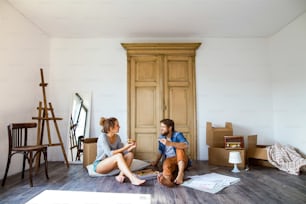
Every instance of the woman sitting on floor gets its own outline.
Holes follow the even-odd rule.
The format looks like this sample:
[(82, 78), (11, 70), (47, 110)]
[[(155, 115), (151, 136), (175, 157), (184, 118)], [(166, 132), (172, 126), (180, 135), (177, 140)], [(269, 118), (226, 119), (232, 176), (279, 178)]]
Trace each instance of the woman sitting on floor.
[(119, 168), (120, 172), (118, 176), (116, 176), (116, 180), (121, 183), (123, 183), (125, 179), (125, 176), (128, 177), (133, 185), (142, 185), (145, 181), (138, 178), (130, 171), (130, 167), (132, 163), (134, 156), (131, 151), (136, 147), (136, 143), (132, 142), (125, 145), (124, 146), (118, 134), (120, 128), (119, 123), (117, 119), (113, 117), (107, 118), (102, 117), (100, 121), (100, 125), (102, 126), (102, 134), (98, 137), (97, 148), (97, 156), (95, 161), (93, 165), (95, 172), (99, 173), (104, 174), (108, 173), (117, 168)]

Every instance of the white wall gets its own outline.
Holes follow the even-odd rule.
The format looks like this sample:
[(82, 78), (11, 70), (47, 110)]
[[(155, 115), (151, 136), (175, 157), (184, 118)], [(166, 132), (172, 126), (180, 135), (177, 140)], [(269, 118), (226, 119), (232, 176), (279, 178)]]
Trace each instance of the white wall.
[[(113, 116), (118, 118), (121, 126), (120, 134), (124, 138), (126, 137), (127, 127), (127, 104), (126, 57), (125, 50), (121, 47), (119, 39), (52, 39), (50, 53), (50, 95), (49, 100), (54, 104), (55, 112), (58, 116), (63, 117), (64, 121), (59, 122), (63, 139), (67, 148), (67, 141), (68, 123), (69, 115), (72, 103), (72, 94), (75, 92), (89, 92), (92, 94), (91, 125), (91, 137), (98, 136), (100, 133), (99, 121), (101, 116), (109, 117)], [(62, 154), (53, 154), (51, 148), (49, 148), (52, 156), (49, 158), (55, 160), (62, 160)], [(56, 147), (52, 148), (56, 150)]]
[[(4, 176), (8, 150), (7, 125), (12, 122), (21, 122), (32, 121), (32, 117), (37, 115), (36, 108), (38, 105), (38, 101), (42, 99), (41, 88), (39, 87), (40, 77), (39, 68), (43, 67), (48, 71), (49, 47), (49, 39), (45, 34), (21, 15), (5, 1), (0, 0), (0, 81), (1, 104), (0, 109), (0, 177)], [(21, 157), (19, 155), (13, 157), (9, 171), (9, 175), (20, 172), (22, 167)], [(36, 132), (35, 130), (32, 142), (36, 142)]]
[(198, 125), (199, 129), (198, 136), (199, 138), (198, 143), (200, 159), (208, 159), (206, 141), (206, 121), (210, 121), (216, 126), (224, 127), (226, 122), (232, 122), (235, 135), (239, 135), (246, 136), (252, 134), (258, 134), (259, 143), (273, 143), (273, 130), (271, 110), (272, 106), (271, 78), (267, 55), (267, 43), (266, 39), (247, 39), (214, 38), (203, 39), (203, 46), (198, 50), (196, 63), (197, 89)]
[(306, 154), (306, 13), (305, 13), (269, 39), (270, 53), (270, 60), (273, 76), (273, 105), (274, 127), (274, 136), (276, 141), (282, 144), (289, 144), (297, 148), (305, 154)]
[[(206, 121), (210, 121), (217, 125), (223, 125), (227, 121), (233, 122), (235, 135), (246, 135), (256, 133), (260, 136), (259, 140), (269, 142), (273, 140), (272, 113), (272, 100), (270, 73), (268, 68), (267, 53), (267, 44), (265, 39), (219, 39), (209, 38), (186, 41), (202, 42), (204, 44), (198, 49), (196, 65), (198, 124), (198, 138), (199, 159), (207, 159), (206, 132)], [(186, 40), (178, 39), (163, 39), (58, 39), (51, 39), (50, 76), (50, 87), (52, 94), (51, 99), (58, 114), (66, 120), (60, 123), (62, 134), (66, 133), (71, 102), (71, 96), (74, 91), (90, 91), (92, 95), (92, 108), (91, 135), (96, 136), (100, 133), (99, 120), (101, 116), (114, 116), (119, 119), (121, 126), (120, 135), (126, 139), (127, 125), (127, 102), (126, 51), (121, 47), (120, 42), (133, 42), (137, 41), (148, 42), (156, 41), (161, 42), (173, 41), (178, 42), (185, 42)], [(61, 159), (62, 155), (54, 155), (53, 160)]]

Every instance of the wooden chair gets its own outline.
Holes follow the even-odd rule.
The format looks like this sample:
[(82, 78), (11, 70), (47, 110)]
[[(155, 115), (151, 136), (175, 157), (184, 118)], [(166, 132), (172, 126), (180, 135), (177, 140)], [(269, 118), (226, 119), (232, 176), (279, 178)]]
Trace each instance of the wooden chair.
[(31, 188), (33, 186), (32, 177), (32, 168), (35, 157), (41, 153), (43, 153), (45, 162), (45, 174), (47, 179), (49, 179), (48, 174), (47, 148), (47, 145), (28, 145), (28, 129), (31, 128), (35, 128), (37, 127), (37, 123), (12, 123), (7, 126), (8, 130), (9, 147), (7, 164), (5, 174), (2, 181), (2, 186), (4, 186), (8, 172), (12, 156), (18, 153), (23, 154), (23, 160), (22, 179), (24, 178), (25, 164), (25, 160), (27, 160), (29, 165), (29, 174), (30, 184)]

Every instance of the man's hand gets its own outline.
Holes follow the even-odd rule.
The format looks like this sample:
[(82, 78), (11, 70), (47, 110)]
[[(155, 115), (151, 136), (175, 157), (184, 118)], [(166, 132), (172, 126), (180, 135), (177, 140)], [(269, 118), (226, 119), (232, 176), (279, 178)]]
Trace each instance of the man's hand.
[(160, 139), (158, 139), (158, 141), (167, 146), (172, 146), (179, 149), (184, 149), (188, 148), (188, 144), (187, 144), (184, 142), (172, 142), (164, 138)]
[(170, 143), (167, 139), (161, 138), (163, 139), (159, 139), (158, 141), (167, 146), (169, 146), (169, 142)]

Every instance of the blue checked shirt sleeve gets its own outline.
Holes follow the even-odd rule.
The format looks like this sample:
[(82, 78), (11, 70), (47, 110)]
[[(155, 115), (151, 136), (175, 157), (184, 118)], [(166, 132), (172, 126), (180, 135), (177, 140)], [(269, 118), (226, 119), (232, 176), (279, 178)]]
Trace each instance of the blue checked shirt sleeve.
[[(160, 154), (164, 154), (165, 152), (165, 145), (164, 145), (160, 142), (158, 140), (158, 150)], [(164, 137), (160, 136), (159, 139), (162, 139)]]
[(178, 142), (185, 143), (189, 145), (189, 143), (183, 134), (184, 133), (178, 132), (177, 131), (174, 138), (174, 142)]

